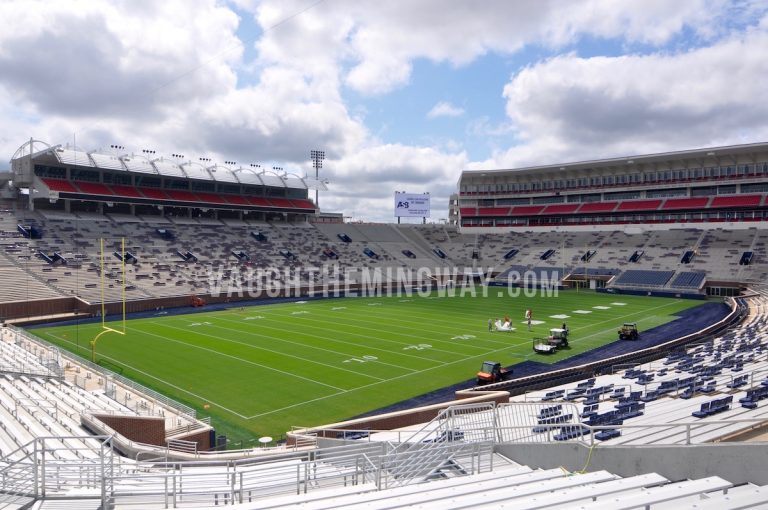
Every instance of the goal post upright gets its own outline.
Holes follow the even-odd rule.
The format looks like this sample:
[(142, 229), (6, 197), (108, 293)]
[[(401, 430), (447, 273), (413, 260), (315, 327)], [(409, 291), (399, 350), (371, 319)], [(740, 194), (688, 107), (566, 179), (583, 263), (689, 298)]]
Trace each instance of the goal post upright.
[(121, 276), (121, 326), (120, 330), (109, 327), (106, 323), (105, 270), (104, 238), (100, 238), (100, 269), (101, 291), (101, 331), (90, 341), (92, 362), (96, 364), (96, 345), (100, 337), (105, 334), (111, 332), (122, 335), (126, 335), (126, 275), (125, 252), (125, 237), (121, 238), (121, 250), (120, 254), (122, 275)]

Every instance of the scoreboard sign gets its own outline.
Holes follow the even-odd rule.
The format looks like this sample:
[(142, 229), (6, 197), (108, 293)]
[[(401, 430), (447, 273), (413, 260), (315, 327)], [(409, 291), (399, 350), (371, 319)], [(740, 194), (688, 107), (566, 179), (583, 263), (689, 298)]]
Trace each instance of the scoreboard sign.
[(430, 217), (430, 194), (418, 194), (395, 192), (395, 217)]

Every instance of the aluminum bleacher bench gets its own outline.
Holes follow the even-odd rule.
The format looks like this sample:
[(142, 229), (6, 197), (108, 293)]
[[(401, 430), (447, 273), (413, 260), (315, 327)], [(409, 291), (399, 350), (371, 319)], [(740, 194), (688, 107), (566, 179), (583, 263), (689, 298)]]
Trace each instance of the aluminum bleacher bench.
[(561, 424), (568, 423), (572, 420), (573, 416), (572, 414), (566, 414), (564, 415), (555, 416), (548, 418), (543, 418), (538, 420), (539, 425), (532, 428), (532, 433), (542, 433), (552, 429), (551, 425), (556, 425)]
[(692, 412), (692, 416), (699, 418), (702, 418), (716, 414), (730, 409), (731, 404), (734, 396), (730, 395), (718, 399), (703, 403), (701, 405), (699, 410)]
[(562, 405), (558, 405), (554, 406), (541, 409), (538, 416), (538, 419), (543, 419), (547, 418), (561, 414), (562, 410)]
[(619, 410), (619, 415), (620, 419), (625, 420), (644, 415), (645, 403), (641, 402), (635, 402), (624, 407)]
[(620, 398), (624, 396), (626, 389), (626, 388), (621, 387), (623, 388), (618, 388), (614, 389), (613, 393), (609, 396), (609, 398), (614, 399)]
[(699, 391), (703, 393), (711, 393), (715, 391), (716, 387), (716, 381), (714, 380), (710, 380), (708, 384), (706, 386), (702, 386)]
[(738, 400), (740, 404), (741, 402), (742, 407), (749, 409), (756, 409), (758, 401), (763, 399), (768, 398), (768, 385), (759, 387), (747, 390), (746, 396)]
[(749, 374), (747, 374), (735, 378), (729, 383), (727, 385), (728, 389), (729, 388), (735, 389), (748, 384)]
[(584, 396), (586, 391), (585, 388), (577, 388), (569, 391), (565, 396), (565, 400), (571, 401)]
[(595, 403), (593, 404), (585, 405), (580, 415), (582, 419), (587, 419), (597, 414), (597, 409), (598, 411), (599, 404)]
[(659, 395), (659, 391), (657, 390), (650, 390), (652, 391), (648, 391), (639, 399), (643, 402), (650, 402), (655, 400), (658, 399)]
[(617, 429), (605, 429), (601, 430), (593, 435), (595, 439), (603, 441), (615, 438), (621, 436), (621, 431)]
[(564, 390), (559, 390), (546, 393), (544, 397), (541, 398), (542, 401), (545, 401), (554, 400), (561, 397), (565, 394), (565, 390), (563, 389)]
[(588, 434), (592, 431), (588, 428), (583, 425), (579, 424), (578, 425), (574, 425), (562, 427), (560, 433), (554, 435), (553, 439), (557, 441), (563, 441), (577, 438)]

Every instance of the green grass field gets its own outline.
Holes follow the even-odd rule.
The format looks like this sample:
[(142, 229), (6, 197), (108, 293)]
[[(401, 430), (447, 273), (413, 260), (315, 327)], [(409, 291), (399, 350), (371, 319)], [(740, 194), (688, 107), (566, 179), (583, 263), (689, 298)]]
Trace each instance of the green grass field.
[[(309, 426), (335, 422), (472, 378), (486, 358), (509, 365), (531, 358), (548, 364), (616, 340), (616, 328), (625, 321), (636, 321), (642, 331), (673, 320), (676, 312), (699, 305), (700, 301), (597, 294), (593, 292), (560, 292), (558, 297), (511, 297), (491, 288), (488, 297), (458, 296), (346, 298), (266, 305), (195, 314), (163, 316), (128, 321), (126, 336), (109, 333), (102, 336), (97, 345), (97, 361), (145, 385), (197, 409), (200, 417), (211, 415), (213, 425), (233, 441), (266, 435), (280, 437), (293, 426)], [(90, 360), (89, 342), (102, 328), (98, 324), (31, 329), (34, 334)], [(550, 327), (559, 327), (564, 320), (549, 316), (567, 314), (571, 348), (550, 356), (532, 354), (532, 337), (545, 337)], [(510, 316), (518, 329), (512, 332), (488, 332), (487, 318)], [(523, 313), (531, 307), (534, 321), (545, 321), (528, 332)]]

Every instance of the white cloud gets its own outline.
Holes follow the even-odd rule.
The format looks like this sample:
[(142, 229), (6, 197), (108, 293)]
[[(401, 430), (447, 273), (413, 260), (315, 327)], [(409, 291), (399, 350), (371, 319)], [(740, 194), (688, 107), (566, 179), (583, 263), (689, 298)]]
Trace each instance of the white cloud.
[[(9, 155), (30, 135), (56, 144), (74, 139), (87, 150), (117, 142), (130, 147), (234, 159), (243, 163), (274, 161), (309, 172), (309, 149), (324, 148), (329, 156), (322, 172), (333, 182), (322, 206), (375, 219), (391, 219), (391, 193), (396, 189), (432, 192), (434, 206), (443, 209), (462, 169), (483, 164), (502, 166), (685, 146), (765, 135), (765, 73), (766, 23), (746, 35), (689, 52), (586, 59), (572, 54), (532, 63), (515, 75), (503, 90), (509, 122), (497, 123), (479, 117), (466, 126), (468, 136), (493, 138), (494, 156), (483, 163), (470, 162), (461, 140), (425, 133), (412, 144), (398, 143), (396, 121), (386, 118), (387, 130), (366, 126), (367, 104), (350, 105), (346, 96), (383, 94), (409, 83), (414, 62), (420, 59), (462, 67), (490, 51), (509, 56), (530, 45), (549, 55), (587, 36), (660, 47), (678, 34), (694, 32), (697, 42), (720, 36), (734, 5), (721, 0), (623, 2), (616, 0), (541, 0), (536, 2), (468, 1), (423, 0), (415, 2), (326, 2), (301, 14), (313, 3), (305, 0), (235, 0), (101, 1), (46, 2), (41, 0), (9, 0), (0, 3), (0, 150)], [(460, 107), (438, 102), (427, 118), (465, 114)], [(252, 16), (263, 32), (249, 35), (238, 32), (243, 16)], [(241, 61), (255, 52), (255, 61)]]
[(676, 54), (663, 53), (614, 57), (581, 58), (575, 55), (561, 55), (523, 69), (505, 86), (506, 110), (521, 143), (498, 154), (484, 164), (506, 167), (652, 152), (763, 140), (768, 136), (764, 121), (768, 114), (768, 62), (763, 57), (768, 44), (768, 29), (754, 28), (745, 33), (721, 41), (711, 46)]
[[(443, 0), (426, 0), (405, 5), (395, 2), (366, 3), (354, 5), (343, 4), (344, 12), (355, 19), (349, 34), (349, 59), (353, 65), (346, 77), (347, 85), (363, 93), (379, 95), (409, 82), (413, 60), (423, 58), (439, 62), (448, 62), (456, 66), (463, 65), (488, 52), (513, 53), (530, 44), (559, 47), (573, 42), (585, 34), (605, 38), (621, 37), (625, 41), (661, 45), (685, 28), (701, 34), (711, 34), (713, 21), (728, 7), (724, 0), (691, 0), (684, 2), (657, 0), (634, 2), (595, 0), (539, 0), (535, 2), (510, 2), (506, 0), (490, 0), (483, 2), (481, 9), (476, 2), (451, 2), (449, 9)], [(332, 6), (323, 6), (324, 16), (339, 16)]]
[(465, 112), (463, 108), (458, 107), (450, 103), (441, 101), (436, 104), (427, 114), (427, 118), (450, 117), (458, 117), (462, 116)]

